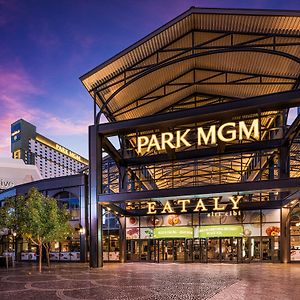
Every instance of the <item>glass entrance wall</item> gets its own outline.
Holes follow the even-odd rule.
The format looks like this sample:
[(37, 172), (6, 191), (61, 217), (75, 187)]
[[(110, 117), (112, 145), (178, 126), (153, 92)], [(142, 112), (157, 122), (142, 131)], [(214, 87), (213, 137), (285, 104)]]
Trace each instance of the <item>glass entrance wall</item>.
[(127, 260), (132, 261), (175, 262), (230, 262), (234, 263), (256, 261), (279, 261), (280, 209), (271, 210), (239, 211), (234, 215), (224, 212), (211, 214), (207, 213), (191, 214), (156, 215), (126, 218)]
[(300, 207), (298, 203), (293, 209), (291, 212), (290, 225), (290, 257), (291, 261), (300, 261)]

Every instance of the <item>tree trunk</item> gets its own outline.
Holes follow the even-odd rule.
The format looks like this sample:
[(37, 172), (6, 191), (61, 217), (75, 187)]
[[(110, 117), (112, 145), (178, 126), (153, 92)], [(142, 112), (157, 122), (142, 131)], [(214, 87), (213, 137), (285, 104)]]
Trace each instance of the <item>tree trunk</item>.
[(42, 243), (39, 243), (39, 271), (41, 274), (42, 270)]
[(46, 251), (47, 265), (50, 269), (50, 258), (49, 254), (50, 256), (49, 249), (49, 245), (47, 244), (45, 245), (44, 246)]

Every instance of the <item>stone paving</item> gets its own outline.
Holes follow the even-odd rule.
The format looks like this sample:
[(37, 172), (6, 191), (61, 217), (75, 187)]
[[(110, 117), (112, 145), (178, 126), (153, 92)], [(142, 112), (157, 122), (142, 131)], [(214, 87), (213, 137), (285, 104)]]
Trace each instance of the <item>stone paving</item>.
[(8, 270), (0, 269), (0, 300), (13, 299), (35, 299), (39, 300), (58, 299), (70, 300), (75, 299), (104, 299), (108, 300), (137, 299), (145, 300), (164, 299), (210, 299), (214, 300), (257, 299), (300, 299), (300, 264), (189, 264), (157, 264), (145, 263), (107, 264), (101, 269), (89, 269), (86, 264), (72, 263), (54, 264), (50, 269), (44, 268), (43, 273), (38, 273), (35, 265), (31, 266), (24, 264)]

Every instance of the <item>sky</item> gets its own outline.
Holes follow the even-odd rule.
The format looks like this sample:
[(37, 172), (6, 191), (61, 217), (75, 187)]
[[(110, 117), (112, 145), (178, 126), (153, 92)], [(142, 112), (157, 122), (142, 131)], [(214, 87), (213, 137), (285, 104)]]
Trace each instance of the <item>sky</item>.
[(188, 9), (192, 6), (203, 7), (238, 8), (282, 9), (300, 9), (300, 2), (295, 0), (238, 1), (162, 0), (21, 0), (0, 0), (0, 157), (10, 157), (10, 124), (21, 118), (25, 119), (35, 125), (38, 132), (85, 157), (88, 157), (88, 125), (93, 124), (93, 101), (78, 78), (105, 61)]

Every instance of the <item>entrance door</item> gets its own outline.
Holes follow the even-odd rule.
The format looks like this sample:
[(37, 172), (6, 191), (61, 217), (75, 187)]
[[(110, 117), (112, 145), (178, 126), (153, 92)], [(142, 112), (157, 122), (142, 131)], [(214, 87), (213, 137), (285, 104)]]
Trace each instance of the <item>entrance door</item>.
[(243, 239), (243, 248), (242, 253), (243, 261), (247, 262), (248, 261), (259, 261), (261, 258), (261, 250), (260, 252), (261, 244), (260, 237), (253, 237), (249, 238)]
[(193, 260), (193, 248), (194, 248), (193, 246), (194, 242), (193, 244), (193, 239), (187, 239), (185, 242), (186, 245), (185, 250), (186, 250), (185, 257), (185, 262), (192, 262)]
[(201, 252), (200, 243), (200, 239), (194, 239), (193, 246), (193, 261), (196, 262), (200, 262), (200, 250)]
[(177, 240), (173, 240), (174, 246), (173, 252), (174, 256), (174, 262), (184, 262), (185, 260), (185, 240), (183, 239), (175, 239)]
[(173, 262), (173, 240), (168, 239), (165, 239), (161, 240), (156, 240), (156, 253), (158, 253), (157, 258), (158, 256), (158, 262)]
[(240, 238), (236, 238), (230, 237), (232, 238), (222, 238), (221, 241), (221, 261), (228, 262), (238, 262), (239, 246), (239, 242)]
[(273, 238), (269, 237), (263, 237), (261, 243), (261, 249), (262, 255), (261, 253), (262, 260), (267, 261), (273, 261), (274, 246), (274, 242)]
[(127, 240), (127, 260), (130, 261), (138, 261), (140, 260), (139, 253), (139, 240)]
[(206, 239), (201, 239), (199, 240), (200, 244), (200, 262), (203, 263), (207, 263), (208, 261), (208, 240)]
[(154, 253), (155, 255), (154, 248), (154, 241), (149, 239), (146, 240), (141, 240), (140, 255), (140, 260), (143, 261), (154, 261), (155, 259)]
[(192, 262), (193, 260), (193, 240), (191, 239), (186, 240), (184, 239), (164, 239), (160, 240), (156, 240), (155, 243), (155, 253), (156, 261), (161, 262), (185, 262), (187, 261)]
[(221, 258), (220, 240), (219, 238), (210, 238), (208, 239), (207, 248), (207, 258), (208, 262), (219, 262)]

